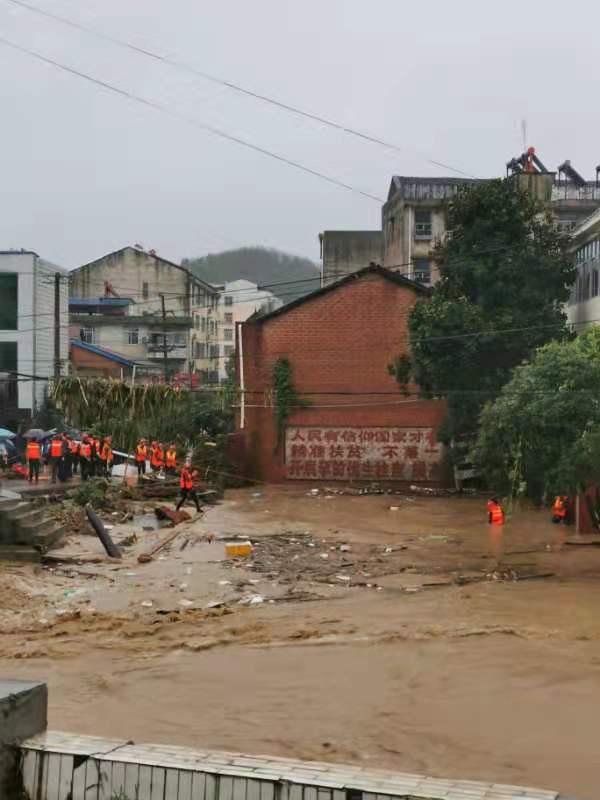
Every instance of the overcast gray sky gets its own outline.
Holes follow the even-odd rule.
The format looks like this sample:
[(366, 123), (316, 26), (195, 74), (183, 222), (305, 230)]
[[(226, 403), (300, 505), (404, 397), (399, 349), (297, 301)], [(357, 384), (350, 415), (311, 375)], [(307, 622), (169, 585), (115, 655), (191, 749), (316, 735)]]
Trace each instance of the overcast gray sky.
[[(0, 0), (0, 36), (204, 123), (215, 126), (383, 198), (392, 174), (445, 174), (427, 162), (427, 156), (481, 177), (502, 174), (507, 160), (522, 150), (521, 119), (527, 119), (528, 138), (549, 168), (567, 158), (590, 179), (600, 158), (597, 43), (600, 9), (597, 2), (447, 0), (301, 0), (28, 0), (31, 4), (329, 118), (372, 133), (405, 148), (401, 154), (350, 137), (171, 68)], [(0, 249), (26, 246), (69, 269), (124, 245), (138, 242), (174, 261), (245, 244), (264, 244), (317, 259), (319, 230), (379, 227), (380, 204), (206, 133), (179, 120), (116, 95), (0, 44), (0, 82), (2, 97), (0, 167)]]

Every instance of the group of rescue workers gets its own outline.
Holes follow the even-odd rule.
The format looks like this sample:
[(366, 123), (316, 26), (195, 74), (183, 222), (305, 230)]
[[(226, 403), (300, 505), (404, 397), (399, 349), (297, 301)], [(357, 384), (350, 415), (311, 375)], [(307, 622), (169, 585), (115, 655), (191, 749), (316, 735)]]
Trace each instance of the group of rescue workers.
[(55, 484), (58, 480), (62, 482), (69, 480), (80, 470), (82, 481), (94, 476), (109, 477), (112, 469), (113, 455), (111, 437), (100, 438), (84, 434), (79, 442), (64, 433), (55, 435), (55, 436), (43, 444), (38, 439), (30, 439), (27, 444), (26, 455), (29, 471), (29, 482), (38, 483), (42, 463), (47, 464), (50, 470), (51, 482)]
[[(101, 438), (84, 432), (79, 441), (62, 432), (43, 444), (37, 439), (28, 440), (26, 452), (29, 474), (29, 482), (39, 483), (40, 470), (42, 463), (46, 463), (50, 471), (50, 478), (52, 483), (68, 481), (80, 470), (82, 482), (92, 477), (103, 477), (110, 478), (114, 460), (111, 436)], [(153, 473), (165, 472), (170, 475), (177, 475), (177, 449), (172, 442), (167, 448), (160, 442), (154, 441), (148, 446), (145, 439), (141, 439), (136, 447), (135, 458), (139, 480), (146, 472), (146, 464), (148, 460)], [(192, 500), (200, 512), (200, 504), (194, 488), (194, 479), (198, 474), (192, 470), (190, 463), (185, 462), (179, 473), (180, 499), (177, 506), (178, 511), (187, 499)]]
[[(552, 515), (551, 519), (554, 524), (568, 524), (570, 520), (569, 513), (569, 498), (565, 495), (556, 496), (552, 508)], [(492, 497), (487, 503), (488, 523), (497, 526), (503, 525), (505, 521), (505, 516), (504, 511), (497, 497)]]

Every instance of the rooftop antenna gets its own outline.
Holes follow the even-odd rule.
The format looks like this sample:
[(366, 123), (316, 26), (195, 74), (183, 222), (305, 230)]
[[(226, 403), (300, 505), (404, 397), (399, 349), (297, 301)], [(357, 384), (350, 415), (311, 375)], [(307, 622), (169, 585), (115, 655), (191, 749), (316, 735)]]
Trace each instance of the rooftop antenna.
[(523, 152), (526, 152), (528, 146), (527, 141), (528, 141), (527, 132), (527, 121), (524, 116), (521, 120), (521, 130), (522, 142)]

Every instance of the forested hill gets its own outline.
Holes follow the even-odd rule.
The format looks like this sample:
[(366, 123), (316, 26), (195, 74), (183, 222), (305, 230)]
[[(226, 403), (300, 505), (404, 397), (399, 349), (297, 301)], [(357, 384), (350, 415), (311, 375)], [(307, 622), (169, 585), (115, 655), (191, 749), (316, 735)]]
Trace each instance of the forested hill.
[[(308, 259), (288, 254), (277, 250), (258, 247), (247, 247), (193, 259), (184, 259), (181, 264), (206, 282), (218, 284), (239, 279), (245, 279), (263, 286), (270, 286), (270, 290), (285, 302), (293, 300), (318, 288), (320, 272), (316, 264)], [(284, 284), (275, 286), (270, 284)]]

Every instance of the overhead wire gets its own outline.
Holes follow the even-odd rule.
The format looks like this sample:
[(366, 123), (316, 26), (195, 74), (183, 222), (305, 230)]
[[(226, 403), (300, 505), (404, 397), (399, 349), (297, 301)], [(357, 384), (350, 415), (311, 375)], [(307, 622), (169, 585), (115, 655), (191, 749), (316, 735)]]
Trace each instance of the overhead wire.
[(297, 106), (282, 101), (194, 67), (186, 62), (167, 57), (123, 39), (99, 31), (92, 27), (76, 21), (71, 18), (38, 7), (22, 0), (6, 0), (9, 2), (30, 12), (56, 21), (88, 34), (159, 62), (177, 70), (183, 71), (290, 113), (313, 121), (367, 142), (381, 146), (388, 150), (405, 153), (410, 149), (430, 164), (450, 171), (471, 179), (477, 179), (469, 173), (443, 162), (432, 159), (419, 151), (387, 141), (379, 137), (343, 124), (318, 114), (302, 109)]
[(343, 189), (377, 202), (382, 203), (384, 199), (327, 174), (240, 137), (229, 133), (222, 129), (201, 122), (195, 118), (187, 115), (111, 83), (95, 77), (42, 54), (38, 51), (15, 42), (4, 37), (0, 37), (0, 43), (15, 50), (93, 84), (127, 99), (185, 122), (193, 127), (211, 134), (216, 137), (234, 143), (258, 153)]

